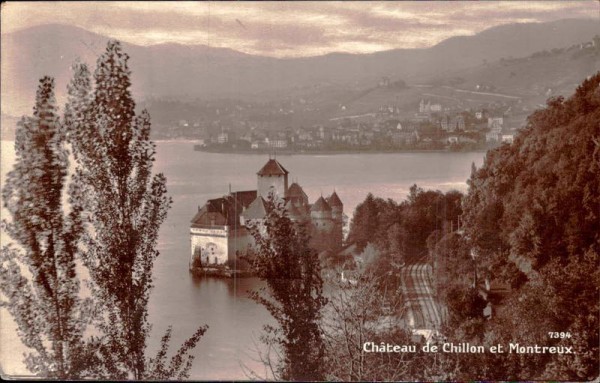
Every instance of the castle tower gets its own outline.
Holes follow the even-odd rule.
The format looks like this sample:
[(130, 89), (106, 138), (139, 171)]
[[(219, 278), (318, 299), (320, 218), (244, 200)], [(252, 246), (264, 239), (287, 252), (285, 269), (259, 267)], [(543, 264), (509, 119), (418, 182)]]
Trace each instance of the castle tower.
[(288, 183), (288, 176), (289, 172), (275, 159), (270, 159), (257, 173), (257, 183), (258, 195), (267, 200), (271, 193), (279, 198), (283, 198), (287, 197)]
[(332, 212), (332, 219), (337, 222), (341, 223), (343, 219), (343, 204), (336, 192), (334, 191), (330, 197), (326, 200), (331, 208)]
[(330, 206), (332, 210), (333, 229), (332, 231), (331, 238), (332, 242), (331, 243), (333, 248), (339, 248), (342, 246), (343, 238), (344, 215), (343, 210), (343, 204), (341, 200), (335, 191), (334, 191), (327, 201)]
[(285, 208), (291, 221), (296, 223), (303, 224), (307, 221), (307, 217), (305, 213), (301, 208), (297, 206), (291, 201), (287, 201)]
[(290, 186), (288, 190), (287, 197), (289, 201), (291, 201), (294, 206), (299, 207), (303, 207), (308, 205), (308, 197), (302, 188), (298, 183), (294, 182)]
[(332, 218), (332, 209), (322, 196), (311, 206), (310, 214), (312, 223), (311, 243), (311, 247), (320, 252), (331, 249), (332, 247), (332, 234), (334, 227), (334, 222)]
[(322, 196), (311, 206), (311, 219), (315, 222), (322, 222), (322, 224), (316, 226), (318, 227), (325, 227), (325, 221), (332, 221), (332, 210), (330, 206)]

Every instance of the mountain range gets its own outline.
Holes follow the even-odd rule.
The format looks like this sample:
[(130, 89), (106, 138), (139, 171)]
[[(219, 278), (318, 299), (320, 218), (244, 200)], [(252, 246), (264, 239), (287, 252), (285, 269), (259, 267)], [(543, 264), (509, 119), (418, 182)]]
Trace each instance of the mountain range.
[[(251, 55), (224, 48), (217, 48), (204, 45), (190, 45), (168, 44), (141, 46), (124, 43), (124, 49), (130, 56), (130, 68), (132, 72), (132, 89), (137, 99), (166, 98), (181, 100), (228, 98), (254, 99), (275, 97), (291, 90), (323, 85), (336, 85), (366, 87), (375, 83), (384, 76), (413, 83), (478, 67), (488, 62), (530, 55), (534, 52), (564, 47), (590, 40), (599, 32), (597, 19), (566, 19), (544, 23), (508, 24), (491, 28), (472, 36), (451, 37), (432, 47), (424, 49), (398, 49), (368, 54), (333, 53), (321, 56), (294, 58), (279, 58)], [(2, 35), (2, 113), (15, 116), (30, 112), (39, 78), (46, 74), (56, 78), (59, 106), (63, 100), (70, 75), (70, 66), (77, 59), (87, 62), (93, 70), (97, 58), (103, 51), (109, 36), (102, 36), (74, 26), (47, 24)]]

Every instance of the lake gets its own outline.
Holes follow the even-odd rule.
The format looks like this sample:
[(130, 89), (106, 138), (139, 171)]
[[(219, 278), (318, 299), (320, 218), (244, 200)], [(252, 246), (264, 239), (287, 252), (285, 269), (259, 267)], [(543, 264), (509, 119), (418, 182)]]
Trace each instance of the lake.
[[(149, 304), (149, 320), (153, 323), (152, 338), (148, 344), (151, 357), (156, 351), (160, 338), (169, 325), (173, 325), (172, 352), (200, 325), (209, 324), (209, 329), (194, 351), (195, 359), (190, 378), (196, 380), (232, 380), (249, 379), (244, 370), (250, 369), (261, 375), (262, 367), (257, 361), (256, 349), (263, 324), (274, 322), (268, 312), (247, 297), (247, 291), (262, 286), (261, 282), (254, 278), (231, 280), (194, 278), (187, 272), (190, 251), (189, 222), (197, 210), (207, 199), (219, 197), (231, 191), (256, 189), (256, 173), (269, 158), (263, 155), (207, 153), (194, 151), (192, 142), (159, 142), (155, 171), (165, 173), (173, 203), (168, 216), (160, 231), (159, 244), (160, 255), (156, 262), (154, 271), (155, 285)], [(370, 192), (379, 197), (401, 200), (407, 195), (411, 185), (416, 184), (425, 189), (466, 191), (472, 163), (479, 167), (483, 162), (484, 152), (456, 153), (434, 152), (411, 153), (308, 155), (281, 155), (276, 158), (290, 173), (290, 182), (299, 182), (312, 203), (321, 195), (326, 196), (335, 190), (344, 204), (344, 211), (350, 218), (354, 209)], [(3, 309), (0, 313), (0, 364), (6, 374), (28, 374), (21, 363), (24, 349), (15, 333), (15, 325)], [(14, 160), (13, 142), (3, 141), (1, 168), (2, 186)], [(2, 209), (2, 217), (6, 217), (6, 211)], [(2, 235), (2, 244), (7, 239)]]

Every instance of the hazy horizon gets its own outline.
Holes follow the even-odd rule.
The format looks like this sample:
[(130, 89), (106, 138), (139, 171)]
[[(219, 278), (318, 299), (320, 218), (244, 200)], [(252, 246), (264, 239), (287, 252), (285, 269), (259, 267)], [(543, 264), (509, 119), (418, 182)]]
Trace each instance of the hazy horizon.
[[(354, 2), (350, 3), (330, 2), (261, 2), (225, 3), (203, 2), (175, 2), (166, 6), (160, 2), (116, 2), (112, 3), (90, 2), (43, 2), (33, 3), (21, 2), (3, 3), (2, 8), (2, 35), (41, 25), (54, 24), (72, 26), (139, 46), (149, 46), (165, 44), (202, 45), (217, 48), (227, 48), (247, 54), (283, 58), (319, 56), (334, 53), (372, 53), (396, 49), (428, 48), (454, 36), (471, 36), (493, 27), (517, 23), (539, 23), (569, 19), (591, 19), (600, 15), (600, 3), (587, 1), (552, 2), (542, 1), (525, 3), (517, 2)], [(290, 13), (294, 22), (290, 22)]]

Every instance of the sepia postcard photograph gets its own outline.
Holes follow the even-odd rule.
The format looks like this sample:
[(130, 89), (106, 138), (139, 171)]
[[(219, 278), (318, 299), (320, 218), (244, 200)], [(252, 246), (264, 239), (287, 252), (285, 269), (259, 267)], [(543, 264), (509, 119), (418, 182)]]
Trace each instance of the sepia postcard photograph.
[(599, 381), (600, 362), (600, 1), (559, 1), (10, 1), (1, 3), (1, 65), (0, 376), (5, 380), (178, 381), (444, 381)]

